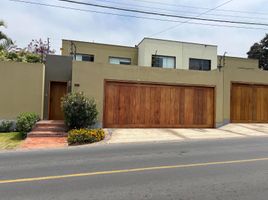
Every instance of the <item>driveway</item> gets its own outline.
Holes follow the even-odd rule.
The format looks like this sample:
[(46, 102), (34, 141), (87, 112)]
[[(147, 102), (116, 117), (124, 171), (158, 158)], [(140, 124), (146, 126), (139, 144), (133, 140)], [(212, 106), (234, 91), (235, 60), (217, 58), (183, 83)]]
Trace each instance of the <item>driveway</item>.
[(234, 138), (245, 137), (264, 136), (268, 136), (268, 123), (264, 124), (229, 124), (216, 129), (173, 129), (169, 128), (159, 129), (160, 128), (154, 129), (132, 129), (134, 128), (126, 129), (107, 129), (111, 137), (105, 143), (122, 143), (143, 142), (147, 142), (170, 141), (181, 141), (195, 139), (215, 139)]

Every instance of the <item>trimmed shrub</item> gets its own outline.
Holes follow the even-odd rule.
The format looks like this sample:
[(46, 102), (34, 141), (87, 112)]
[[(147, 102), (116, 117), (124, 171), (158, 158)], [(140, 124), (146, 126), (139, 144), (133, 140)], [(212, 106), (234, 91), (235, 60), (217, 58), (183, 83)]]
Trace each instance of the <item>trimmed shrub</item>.
[(26, 62), (31, 63), (41, 63), (42, 61), (42, 59), (40, 55), (36, 54), (30, 54), (30, 53), (26, 55)]
[(75, 145), (92, 143), (100, 141), (104, 139), (105, 135), (105, 133), (103, 129), (73, 129), (68, 132), (68, 138), (67, 140), (69, 145)]
[(12, 121), (3, 121), (1, 122), (0, 123), (0, 132), (11, 132), (12, 131), (13, 123)]
[(88, 128), (96, 123), (98, 113), (95, 101), (94, 99), (90, 99), (86, 97), (85, 97), (83, 93), (71, 93), (66, 95), (66, 96), (62, 98), (62, 102), (61, 106), (64, 113), (64, 117), (65, 123), (69, 129), (73, 129)]
[(16, 128), (17, 126), (17, 131), (21, 132), (25, 134), (31, 131), (34, 126), (36, 123), (36, 122), (40, 120), (39, 116), (37, 114), (33, 113), (22, 113), (17, 117), (17, 121)]

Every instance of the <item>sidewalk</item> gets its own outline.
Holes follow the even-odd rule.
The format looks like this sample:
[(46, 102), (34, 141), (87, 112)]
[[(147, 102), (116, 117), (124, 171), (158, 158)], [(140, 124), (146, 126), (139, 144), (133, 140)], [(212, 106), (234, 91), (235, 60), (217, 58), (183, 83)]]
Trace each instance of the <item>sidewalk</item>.
[(268, 136), (268, 124), (228, 124), (228, 125), (221, 127), (217, 129), (174, 129), (170, 128), (160, 129), (107, 129), (111, 134), (110, 138), (105, 142), (109, 144), (114, 143), (121, 143), (144, 142), (148, 142), (171, 141), (181, 141), (195, 139), (215, 139), (234, 138), (245, 137), (264, 136)]
[(26, 140), (21, 144), (20, 149), (29, 149), (27, 150), (34, 149), (42, 149), (59, 148), (66, 147), (68, 146), (67, 142), (67, 138), (65, 137), (33, 137), (31, 138), (26, 138)]

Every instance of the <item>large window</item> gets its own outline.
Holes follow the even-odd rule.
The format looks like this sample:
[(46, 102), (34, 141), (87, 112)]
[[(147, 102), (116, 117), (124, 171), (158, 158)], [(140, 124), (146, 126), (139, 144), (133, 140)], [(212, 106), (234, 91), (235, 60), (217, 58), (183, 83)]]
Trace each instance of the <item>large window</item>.
[(211, 70), (211, 60), (200, 59), (190, 58), (189, 61), (189, 69), (192, 70), (196, 70), (207, 71)]
[(126, 58), (114, 57), (109, 57), (109, 63), (112, 64), (119, 64), (130, 65), (131, 63), (131, 59), (130, 58)]
[(94, 55), (86, 54), (76, 54), (74, 57), (75, 60), (77, 61), (81, 61), (94, 62)]
[(175, 68), (175, 59), (177, 58), (170, 56), (164, 56), (156, 55), (152, 55), (152, 67), (168, 68)]

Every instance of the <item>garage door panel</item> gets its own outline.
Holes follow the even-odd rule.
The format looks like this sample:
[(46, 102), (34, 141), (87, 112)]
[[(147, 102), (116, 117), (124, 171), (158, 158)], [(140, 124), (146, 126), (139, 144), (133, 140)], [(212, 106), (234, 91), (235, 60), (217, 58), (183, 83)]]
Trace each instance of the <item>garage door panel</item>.
[(192, 122), (194, 122), (193, 120), (194, 116), (194, 90), (191, 88), (186, 88), (185, 90), (185, 94), (184, 99), (185, 97), (184, 104), (185, 104), (184, 109), (184, 124), (186, 125), (190, 125), (195, 124)]
[(244, 84), (234, 83), (232, 84), (231, 97), (231, 121), (234, 122), (247, 123), (254, 122), (258, 123), (260, 122), (267, 123), (268, 121), (268, 86), (262, 85), (248, 84)]
[(119, 95), (115, 92), (119, 89), (113, 85), (107, 85), (105, 92), (106, 96), (105, 94), (106, 99), (105, 97), (106, 104), (110, 106), (110, 109), (105, 109), (106, 113), (105, 114), (105, 118), (104, 120), (109, 124), (118, 124), (118, 121), (115, 120), (117, 115), (118, 115), (118, 109), (115, 107), (119, 105), (116, 101), (116, 99), (115, 98)]
[[(141, 87), (143, 92), (144, 92), (143, 94), (145, 97), (144, 105), (145, 105), (144, 115), (144, 119), (141, 119), (141, 124), (150, 124), (150, 120), (151, 116), (150, 111), (150, 91), (151, 91), (150, 87)], [(141, 114), (143, 111), (144, 110), (141, 110)], [(141, 117), (143, 116), (142, 114)]]
[[(206, 116), (208, 116), (203, 118), (203, 119), (205, 122), (205, 124), (208, 124), (213, 125), (211, 124), (210, 124), (214, 119), (213, 120), (214, 115), (214, 111), (215, 107), (214, 102), (215, 97), (213, 96), (215, 95), (213, 90), (211, 90), (207, 91), (205, 106), (206, 106), (204, 110), (206, 111), (205, 117)], [(209, 114), (212, 113), (213, 113), (213, 114)]]
[[(205, 98), (204, 100), (206, 94), (205, 93), (202, 89), (195, 89), (194, 96), (193, 101), (194, 99), (193, 107), (194, 115), (194, 124), (202, 124), (206, 122), (203, 122), (203, 116), (206, 114), (204, 108), (206, 103)], [(197, 111), (198, 109), (198, 113)]]
[(179, 89), (178, 94), (179, 102), (178, 100), (179, 110), (179, 123), (182, 127), (185, 123), (184, 124), (185, 119), (184, 121), (185, 117), (185, 88), (180, 88), (179, 86), (178, 91)]
[(107, 127), (214, 127), (214, 99), (213, 101), (214, 88), (205, 87), (179, 86), (160, 85), (150, 84), (118, 83), (116, 82), (106, 82), (105, 87), (104, 126)]
[(232, 89), (231, 99), (231, 103), (232, 109), (231, 107), (232, 113), (231, 119), (234, 121), (248, 122), (252, 121), (253, 109), (252, 104), (253, 106), (253, 91), (252, 87), (248, 87), (247, 85), (235, 84), (233, 84)]
[(173, 88), (170, 88), (170, 100), (171, 98), (170, 107), (168, 108), (172, 108), (174, 109), (169, 109), (170, 124), (178, 124), (178, 120), (175, 119), (178, 119), (179, 114), (178, 109), (178, 105), (177, 101), (178, 101), (176, 93), (177, 92), (175, 87), (171, 87)]
[(258, 86), (260, 87), (255, 87), (256, 95), (256, 101), (257, 99), (256, 106), (256, 114), (254, 119), (255, 121), (264, 122), (268, 122), (268, 87), (262, 86)]

